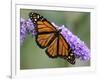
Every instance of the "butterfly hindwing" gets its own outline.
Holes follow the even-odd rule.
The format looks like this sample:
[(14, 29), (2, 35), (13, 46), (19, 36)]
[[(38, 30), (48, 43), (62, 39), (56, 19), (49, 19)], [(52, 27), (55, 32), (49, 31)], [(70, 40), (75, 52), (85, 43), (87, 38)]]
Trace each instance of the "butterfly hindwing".
[(42, 48), (46, 48), (49, 44), (49, 43), (52, 39), (54, 36), (54, 34), (52, 33), (50, 34), (40, 34), (36, 35), (36, 41), (38, 45)]

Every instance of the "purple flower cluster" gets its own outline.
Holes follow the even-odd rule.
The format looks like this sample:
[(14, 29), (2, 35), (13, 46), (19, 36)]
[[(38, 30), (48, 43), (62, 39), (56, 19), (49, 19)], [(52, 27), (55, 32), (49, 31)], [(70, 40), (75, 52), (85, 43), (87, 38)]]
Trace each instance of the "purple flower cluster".
[(53, 22), (54, 27), (55, 26), (57, 27), (55, 28), (62, 29), (61, 33), (69, 44), (72, 50), (76, 57), (81, 59), (84, 60), (89, 60), (90, 58), (90, 51), (88, 47), (87, 47), (83, 41), (82, 41), (75, 35), (66, 28), (65, 28), (63, 24), (61, 27), (56, 26)]
[[(69, 44), (72, 50), (76, 57), (77, 57), (83, 60), (89, 60), (90, 58), (90, 51), (88, 47), (87, 47), (83, 41), (82, 41), (75, 35), (71, 32), (70, 33), (70, 29), (69, 31), (68, 29), (63, 26), (65, 25), (63, 25), (60, 27), (56, 25), (53, 23), (52, 23), (58, 30), (61, 29), (62, 30), (61, 33), (65, 39)], [(36, 33), (34, 29), (34, 25), (30, 19), (26, 20), (21, 18), (20, 23), (20, 43), (22, 44), (24, 40), (27, 36), (30, 32), (33, 36), (34, 35), (36, 34)]]
[(29, 33), (32, 33), (33, 36), (35, 34), (34, 27), (34, 26), (30, 19), (26, 20), (22, 18), (20, 20), (20, 43), (21, 45)]

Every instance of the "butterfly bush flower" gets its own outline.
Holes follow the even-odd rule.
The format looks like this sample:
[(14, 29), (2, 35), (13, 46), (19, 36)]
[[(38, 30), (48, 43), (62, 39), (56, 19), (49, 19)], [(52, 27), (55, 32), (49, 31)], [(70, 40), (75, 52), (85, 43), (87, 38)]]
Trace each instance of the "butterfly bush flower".
[(20, 20), (20, 43), (21, 45), (26, 38), (29, 33), (32, 33), (33, 36), (35, 34), (34, 30), (34, 26), (30, 19), (26, 20), (22, 18)]
[(70, 29), (69, 31), (68, 29), (63, 26), (65, 25), (63, 25), (60, 27), (59, 27), (53, 23), (51, 23), (55, 26), (57, 27), (55, 28), (62, 29), (61, 33), (65, 39), (69, 44), (72, 50), (76, 57), (81, 58), (83, 60), (89, 60), (90, 58), (90, 50), (89, 49), (83, 41), (82, 41), (75, 35), (71, 32), (70, 33)]

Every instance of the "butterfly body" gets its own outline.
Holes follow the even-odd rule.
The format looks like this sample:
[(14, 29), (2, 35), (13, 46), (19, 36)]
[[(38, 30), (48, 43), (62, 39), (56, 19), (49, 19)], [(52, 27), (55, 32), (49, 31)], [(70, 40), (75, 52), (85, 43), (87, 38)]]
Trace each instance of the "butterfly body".
[(60, 57), (67, 60), (69, 63), (74, 64), (75, 64), (75, 56), (73, 52), (72, 54), (72, 51), (68, 43), (65, 39), (61, 33), (62, 29), (58, 29), (52, 25), (49, 21), (44, 18), (42, 18), (44, 17), (39, 15), (39, 14), (31, 12), (29, 15), (30, 18), (34, 24), (35, 25), (35, 29), (37, 34), (36, 35), (36, 39), (35, 37), (36, 41), (36, 42), (39, 47), (44, 49), (45, 47), (46, 49), (45, 51), (48, 56), (52, 58)]

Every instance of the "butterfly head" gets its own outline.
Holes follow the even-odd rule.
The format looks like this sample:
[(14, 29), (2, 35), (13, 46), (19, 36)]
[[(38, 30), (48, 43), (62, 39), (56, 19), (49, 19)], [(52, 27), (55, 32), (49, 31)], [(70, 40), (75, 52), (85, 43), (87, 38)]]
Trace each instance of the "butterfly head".
[(29, 18), (35, 23), (40, 19), (40, 15), (36, 13), (32, 12), (29, 13)]
[(58, 32), (61, 32), (62, 30), (63, 29), (59, 29)]

